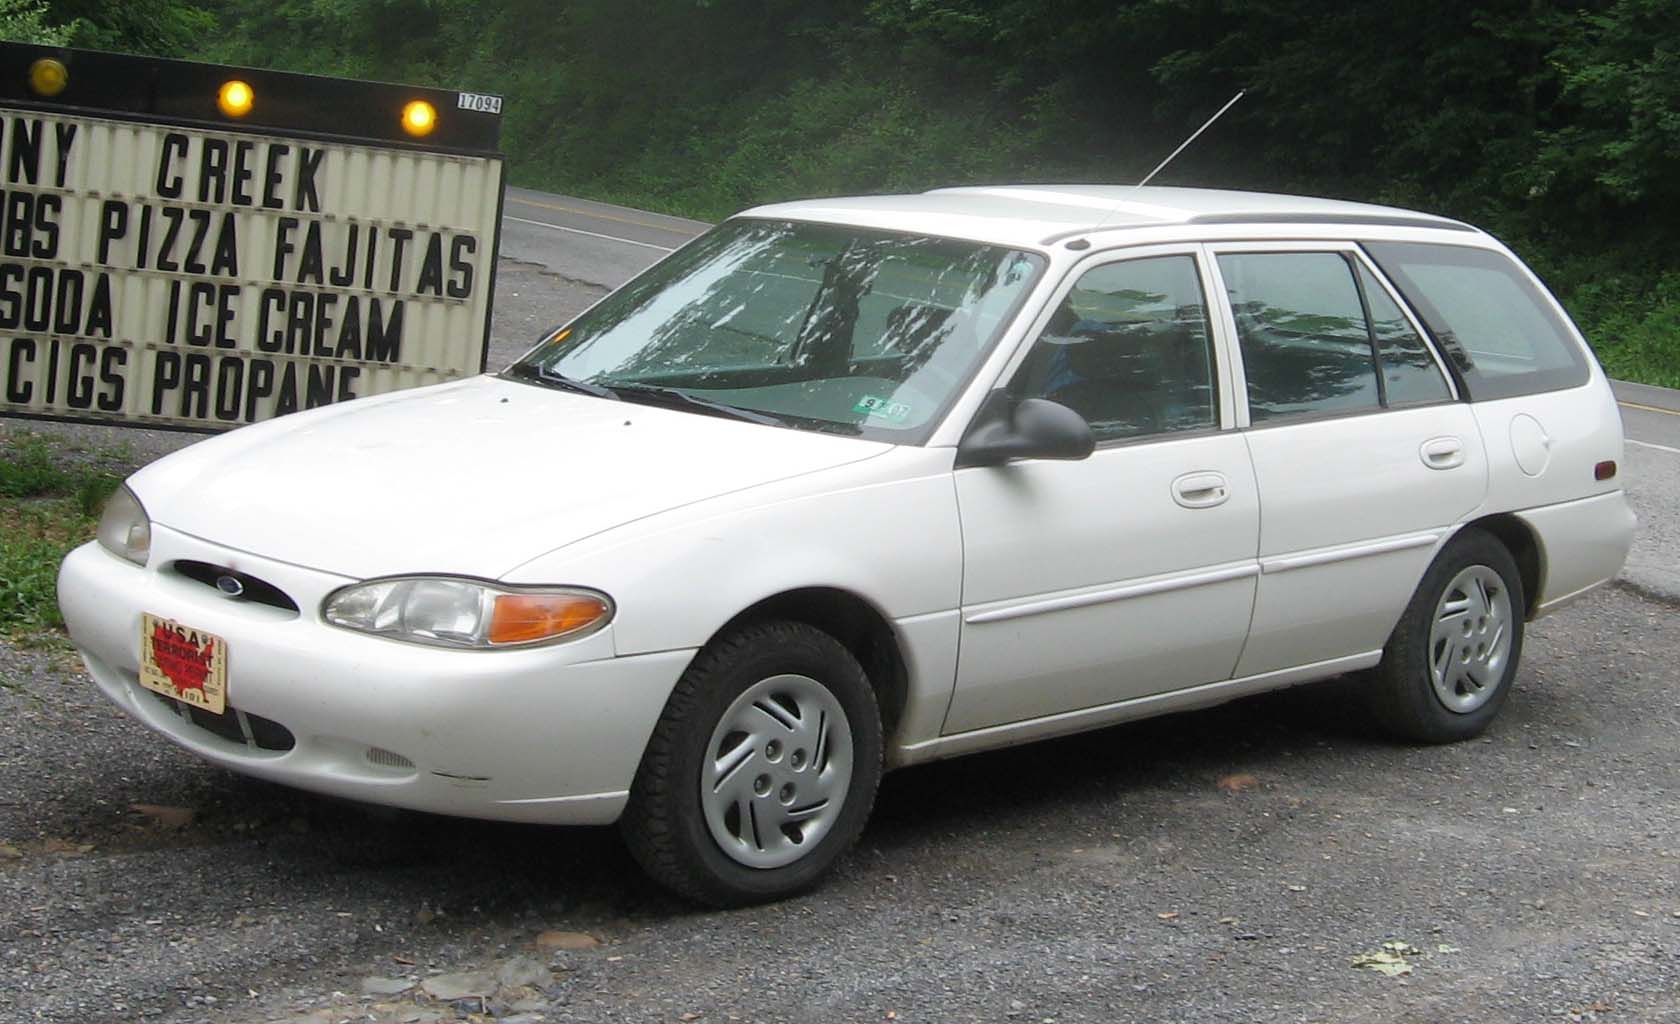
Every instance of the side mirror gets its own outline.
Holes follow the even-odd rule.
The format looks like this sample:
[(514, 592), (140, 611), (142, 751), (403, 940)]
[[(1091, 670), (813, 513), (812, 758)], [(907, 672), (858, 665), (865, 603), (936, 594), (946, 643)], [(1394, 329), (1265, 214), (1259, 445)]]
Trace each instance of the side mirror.
[(1095, 440), (1089, 425), (1078, 413), (1064, 405), (1042, 398), (1014, 399), (1002, 390), (996, 390), (984, 402), (958, 446), (955, 468), (996, 465), (1022, 459), (1083, 460), (1094, 451)]

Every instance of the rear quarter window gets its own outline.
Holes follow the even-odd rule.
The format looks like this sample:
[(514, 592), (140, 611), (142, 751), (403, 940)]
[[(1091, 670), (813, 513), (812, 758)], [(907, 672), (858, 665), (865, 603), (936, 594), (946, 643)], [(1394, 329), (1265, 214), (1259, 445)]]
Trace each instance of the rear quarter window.
[(1366, 242), (1365, 249), (1415, 309), (1460, 376), (1470, 399), (1486, 400), (1568, 388), (1583, 384), (1589, 379), (1588, 359), (1565, 321), (1522, 269), (1502, 253), (1478, 248), (1420, 243)]

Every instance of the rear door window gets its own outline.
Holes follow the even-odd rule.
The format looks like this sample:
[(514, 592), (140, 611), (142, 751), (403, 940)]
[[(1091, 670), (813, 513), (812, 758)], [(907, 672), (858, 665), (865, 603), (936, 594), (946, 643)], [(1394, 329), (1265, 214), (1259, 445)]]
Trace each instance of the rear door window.
[(1344, 415), (1400, 405), (1449, 400), (1450, 391), (1426, 345), (1379, 283), (1349, 252), (1245, 252), (1221, 254), (1217, 260), (1230, 300), (1243, 360), (1251, 422), (1258, 424), (1286, 417)]
[(1361, 289), (1367, 299), (1373, 336), (1377, 343), (1386, 403), (1391, 406), (1447, 401), (1451, 396), (1440, 368), (1425, 342), (1394, 300), (1370, 271), (1361, 264), (1359, 271)]
[(1363, 245), (1381, 269), (1393, 281), (1424, 322), (1463, 379), (1471, 399), (1493, 399), (1579, 386), (1589, 379), (1588, 362), (1569, 327), (1533, 281), (1505, 254), (1485, 249), (1438, 244), (1382, 242)]

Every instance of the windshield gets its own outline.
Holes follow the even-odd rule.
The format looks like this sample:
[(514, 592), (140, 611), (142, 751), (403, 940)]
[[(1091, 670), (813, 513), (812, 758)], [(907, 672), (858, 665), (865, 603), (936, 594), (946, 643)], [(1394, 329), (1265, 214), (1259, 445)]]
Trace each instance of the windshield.
[(762, 220), (733, 220), (706, 233), (610, 296), (530, 352), (509, 370), (512, 376), (620, 398), (895, 442), (920, 443), (930, 433), (1019, 305), (1045, 264), (1039, 255), (975, 243), (838, 226)]

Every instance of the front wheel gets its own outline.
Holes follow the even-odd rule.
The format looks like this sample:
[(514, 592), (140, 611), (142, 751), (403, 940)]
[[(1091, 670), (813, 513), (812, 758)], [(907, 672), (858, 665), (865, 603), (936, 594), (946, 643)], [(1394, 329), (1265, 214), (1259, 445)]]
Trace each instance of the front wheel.
[(1450, 540), (1431, 565), (1390, 638), (1370, 688), (1370, 704), (1380, 726), (1400, 738), (1427, 743), (1446, 743), (1472, 738), (1486, 729), (1507, 699), (1523, 645), (1525, 600), (1520, 575), (1511, 554), (1496, 537), (1471, 527)]
[(862, 668), (846, 648), (828, 634), (801, 622), (770, 622), (748, 626), (709, 645), (682, 676), (655, 730), (633, 785), (622, 827), (632, 853), (655, 880), (696, 901), (718, 906), (735, 906), (781, 898), (814, 886), (858, 836), (868, 816), (882, 772), (882, 729), (875, 695)]

